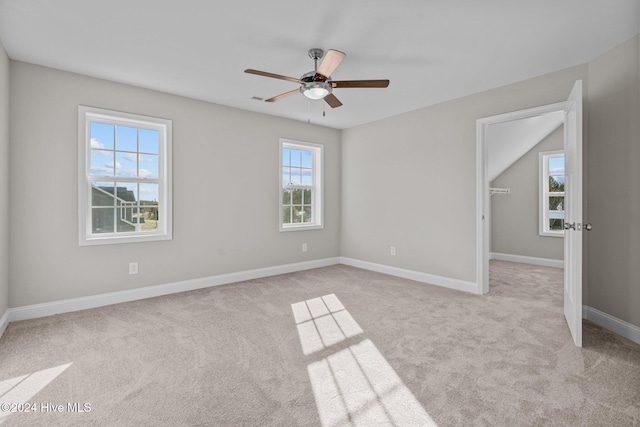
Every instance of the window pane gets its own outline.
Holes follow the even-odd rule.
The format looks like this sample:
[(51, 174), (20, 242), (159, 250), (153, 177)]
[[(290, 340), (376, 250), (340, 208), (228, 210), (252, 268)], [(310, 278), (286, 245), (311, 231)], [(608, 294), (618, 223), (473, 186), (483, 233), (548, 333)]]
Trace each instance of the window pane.
[(301, 172), (300, 168), (291, 168), (291, 184), (294, 185), (301, 185)]
[(157, 231), (159, 222), (159, 214), (157, 206), (141, 206), (140, 222), (141, 226), (141, 231)]
[(138, 176), (141, 178), (149, 178), (154, 179), (158, 178), (159, 174), (159, 156), (157, 155), (139, 154), (139, 165)]
[(548, 168), (549, 174), (556, 175), (564, 175), (565, 170), (564, 169), (564, 157), (550, 157), (549, 160)]
[(116, 209), (117, 217), (116, 223), (117, 225), (117, 232), (131, 232), (136, 231), (136, 225), (138, 217), (138, 209), (136, 205), (125, 205)]
[(290, 149), (291, 155), (291, 166), (298, 167), (302, 166), (301, 165), (301, 151), (292, 149), (291, 151)]
[(292, 204), (302, 204), (302, 194), (303, 190), (299, 189), (295, 189), (293, 190), (292, 191)]
[(564, 197), (562, 196), (553, 196), (549, 197), (549, 211), (564, 211)]
[(312, 170), (310, 169), (303, 169), (301, 170), (302, 176), (302, 185), (309, 186), (313, 185), (312, 178)]
[(287, 205), (288, 206), (283, 206), (283, 224), (290, 224), (291, 222), (291, 206)]
[(114, 232), (114, 208), (92, 208), (92, 233), (110, 233)]
[(95, 122), (91, 122), (90, 127), (90, 144), (92, 149), (107, 149), (114, 150), (114, 125)]
[(282, 181), (283, 185), (288, 185), (291, 183), (290, 174), (290, 168), (288, 167), (283, 167), (282, 176)]
[(91, 198), (92, 202), (92, 206), (115, 206), (114, 189), (114, 183), (101, 182), (93, 181), (92, 184), (92, 192)]
[(311, 213), (311, 206), (304, 206), (304, 213), (303, 222), (311, 222), (312, 218)]
[(138, 195), (138, 183), (116, 183), (116, 196), (117, 194), (116, 204), (117, 206), (130, 205), (137, 205)]
[(303, 199), (302, 203), (307, 205), (311, 205), (312, 203), (312, 190), (310, 189), (306, 189), (304, 190), (303, 191)]
[(302, 151), (302, 162), (301, 166), (305, 168), (312, 168), (312, 153), (309, 151)]
[(549, 178), (549, 192), (564, 192), (564, 175), (550, 175)]
[(283, 191), (283, 195), (282, 204), (285, 205), (290, 205), (291, 203), (291, 190), (287, 189), (284, 189)]
[(282, 150), (283, 160), (282, 162), (283, 166), (290, 166), (290, 152), (291, 150), (287, 148), (283, 148)]
[(114, 151), (97, 150), (91, 149), (90, 170), (90, 174), (96, 176), (114, 176)]
[(137, 151), (137, 129), (135, 128), (123, 126), (116, 126), (116, 150), (121, 151), (130, 151), (134, 152)]
[(549, 229), (552, 230), (563, 230), (564, 228), (564, 220), (560, 219), (550, 219), (549, 222)]
[(303, 209), (302, 206), (293, 206), (293, 219), (292, 217), (293, 223), (298, 223), (302, 222)]
[(116, 161), (115, 166), (116, 176), (133, 177), (137, 176), (137, 153), (116, 152)]
[(140, 200), (140, 205), (157, 205), (159, 201), (159, 184), (141, 183), (139, 184)]
[(159, 154), (160, 133), (156, 130), (140, 129), (138, 130), (139, 144), (139, 151), (145, 153), (155, 154)]

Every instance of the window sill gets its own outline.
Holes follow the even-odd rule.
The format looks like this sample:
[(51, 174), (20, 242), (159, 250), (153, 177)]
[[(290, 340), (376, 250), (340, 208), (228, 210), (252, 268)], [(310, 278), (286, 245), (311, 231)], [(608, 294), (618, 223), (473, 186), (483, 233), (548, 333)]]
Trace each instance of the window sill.
[(319, 229), (323, 229), (325, 227), (321, 224), (307, 224), (303, 225), (285, 225), (287, 226), (281, 225), (280, 228), (280, 232), (296, 231), (311, 230)]
[(131, 235), (119, 236), (107, 235), (109, 236), (92, 237), (88, 237), (79, 241), (79, 246), (92, 246), (97, 245), (118, 244), (142, 242), (172, 240), (172, 235), (164, 233), (166, 234)]

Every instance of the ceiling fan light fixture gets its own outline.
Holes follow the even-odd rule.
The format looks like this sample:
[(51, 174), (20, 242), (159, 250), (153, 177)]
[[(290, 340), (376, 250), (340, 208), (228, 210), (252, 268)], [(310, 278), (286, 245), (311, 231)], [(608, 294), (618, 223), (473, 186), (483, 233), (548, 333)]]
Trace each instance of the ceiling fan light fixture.
[(330, 84), (326, 82), (309, 82), (300, 87), (300, 91), (303, 95), (310, 99), (315, 100), (321, 99), (328, 95), (328, 94), (332, 92), (332, 88)]

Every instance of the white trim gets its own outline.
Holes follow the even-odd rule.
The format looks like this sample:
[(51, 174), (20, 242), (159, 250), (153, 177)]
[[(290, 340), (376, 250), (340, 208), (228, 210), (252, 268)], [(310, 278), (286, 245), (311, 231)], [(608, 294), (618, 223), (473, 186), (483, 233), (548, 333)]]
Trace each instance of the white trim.
[(560, 268), (564, 268), (564, 260), (559, 260), (543, 258), (527, 256), (516, 255), (500, 253), (495, 253), (491, 252), (489, 258), (491, 259), (512, 262), (522, 263), (549, 267)]
[[(280, 138), (279, 143), (279, 171), (278, 175), (279, 185), (279, 232), (320, 229), (324, 229), (324, 145), (320, 144), (284, 138)], [(312, 171), (313, 175), (312, 184), (313, 197), (312, 212), (312, 222), (308, 223), (303, 223), (283, 224), (283, 203), (282, 196), (284, 187), (282, 182), (283, 160), (282, 154), (284, 148), (312, 151), (313, 156), (312, 160), (313, 164)]]
[(10, 309), (7, 309), (4, 313), (2, 317), (0, 317), (0, 336), (1, 338), (3, 334), (6, 329), (7, 328), (10, 321), (9, 319), (10, 315)]
[(244, 281), (334, 265), (339, 264), (339, 258), (335, 257), (297, 263), (288, 264), (202, 278), (115, 292), (32, 305), (8, 309), (8, 322), (38, 318), (58, 314), (77, 311), (171, 294)]
[(582, 305), (583, 319), (589, 320), (598, 325), (615, 333), (636, 343), (640, 344), (640, 327), (634, 325), (603, 312), (591, 307)]
[(476, 283), (436, 275), (379, 264), (345, 257), (340, 257), (340, 263), (351, 266), (381, 273), (403, 278), (456, 290), (472, 293), (478, 293)]
[[(228, 284), (339, 264), (343, 264), (372, 271), (462, 291), (474, 293), (477, 287), (475, 283), (419, 272), (343, 257), (329, 258), (264, 268), (166, 284), (104, 294), (7, 309), (0, 319), (0, 337), (2, 336), (10, 322), (25, 320), (88, 309), (187, 291)], [(583, 318), (630, 340), (640, 344), (640, 327), (621, 320), (591, 307), (582, 306)]]
[(477, 293), (487, 293), (489, 289), (489, 270), (488, 266), (489, 256), (490, 224), (490, 206), (488, 172), (488, 149), (485, 136), (488, 125), (537, 116), (551, 112), (564, 111), (565, 102), (556, 103), (477, 119), (476, 124), (476, 282)]
[(562, 157), (564, 160), (564, 150), (553, 150), (553, 151), (538, 152), (539, 162), (539, 166), (538, 170), (539, 174), (539, 212), (538, 216), (539, 220), (539, 235), (547, 237), (564, 237), (564, 230), (550, 230), (549, 227), (549, 197), (554, 196), (565, 196), (565, 192), (559, 193), (549, 193), (549, 174), (550, 176), (548, 165), (550, 158), (557, 158)]
[[(86, 106), (78, 104), (78, 246), (84, 246), (168, 240), (172, 240), (172, 120)], [(124, 125), (141, 128), (158, 130), (160, 137), (158, 178), (146, 179), (138, 177), (94, 176), (90, 174), (91, 158), (91, 147), (87, 144), (91, 136), (90, 127), (92, 120), (118, 125)], [(92, 234), (91, 224), (92, 220), (91, 197), (91, 180), (102, 180), (110, 182), (154, 183), (159, 185), (158, 206), (161, 217), (160, 230), (152, 232), (116, 232), (100, 234)], [(116, 149), (115, 144), (113, 148), (114, 154)]]

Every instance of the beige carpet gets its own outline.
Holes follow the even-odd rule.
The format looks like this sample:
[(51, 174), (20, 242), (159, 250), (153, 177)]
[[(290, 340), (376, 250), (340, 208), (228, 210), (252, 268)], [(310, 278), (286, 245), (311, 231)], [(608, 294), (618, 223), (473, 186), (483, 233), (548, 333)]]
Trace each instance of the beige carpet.
[(574, 348), (562, 314), (562, 270), (491, 261), (491, 292), (484, 296), (471, 295), (341, 265), (34, 320), (11, 323), (0, 341), (0, 402), (29, 401), (31, 413), (0, 413), (3, 425), (101, 425), (144, 426), (211, 425), (215, 426), (414, 425), (464, 426), (503, 425), (640, 426), (640, 347), (585, 320), (583, 349)]

